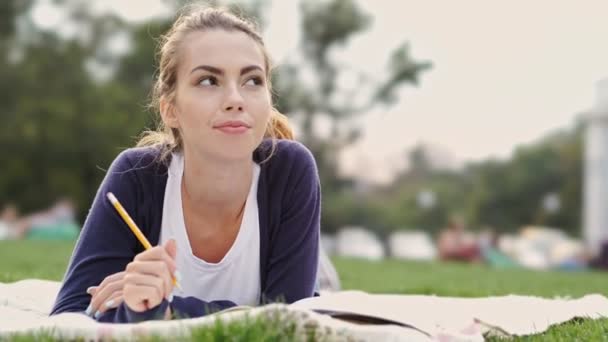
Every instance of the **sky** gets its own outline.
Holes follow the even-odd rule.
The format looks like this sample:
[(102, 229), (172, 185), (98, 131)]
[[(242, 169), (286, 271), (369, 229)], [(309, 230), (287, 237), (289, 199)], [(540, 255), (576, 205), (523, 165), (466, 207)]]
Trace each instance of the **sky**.
[[(374, 18), (369, 30), (353, 38), (337, 55), (341, 62), (371, 74), (382, 73), (391, 52), (404, 41), (409, 42), (412, 55), (417, 60), (433, 62), (433, 69), (421, 75), (418, 87), (404, 86), (400, 92), (400, 101), (390, 108), (376, 108), (361, 118), (365, 131), (362, 139), (346, 151), (341, 158), (344, 174), (358, 174), (363, 180), (380, 183), (389, 181), (394, 173), (405, 166), (406, 151), (420, 143), (430, 145), (446, 166), (457, 167), (465, 162), (490, 158), (507, 158), (516, 146), (531, 143), (556, 130), (571, 128), (578, 116), (592, 108), (597, 101), (597, 81), (608, 77), (608, 25), (606, 19), (608, 1), (599, 0), (565, 1), (538, 0), (532, 1), (521, 0), (499, 1), (475, 0), (446, 1), (432, 0), (358, 0), (360, 7)], [(274, 0), (267, 18), (268, 26), (264, 34), (265, 41), (274, 60), (279, 64), (297, 47), (299, 34), (298, 2)], [(91, 3), (100, 11), (112, 10), (128, 20), (141, 21), (153, 16), (171, 15), (160, 0), (99, 0)], [(34, 14), (52, 25), (53, 11), (44, 0)]]

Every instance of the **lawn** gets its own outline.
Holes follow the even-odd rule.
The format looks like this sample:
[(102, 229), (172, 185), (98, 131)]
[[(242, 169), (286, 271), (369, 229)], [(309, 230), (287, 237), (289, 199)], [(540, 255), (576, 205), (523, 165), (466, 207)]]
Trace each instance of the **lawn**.
[[(339, 273), (344, 289), (357, 289), (377, 293), (432, 294), (452, 296), (475, 297), (510, 294), (536, 295), (545, 297), (562, 296), (578, 297), (590, 293), (600, 293), (608, 296), (608, 274), (589, 272), (568, 273), (562, 272), (540, 272), (524, 270), (495, 270), (479, 265), (406, 262), (391, 260), (380, 262), (367, 262), (358, 260), (337, 258), (333, 260)], [(72, 247), (72, 243), (26, 241), (18, 242), (0, 242), (0, 282), (9, 282), (27, 278), (38, 278), (60, 280), (68, 262)], [(218, 325), (193, 332), (192, 340), (226, 340), (245, 341), (254, 339), (271, 341), (276, 339), (289, 340), (293, 337), (292, 329), (284, 329), (285, 322), (252, 322), (245, 325)], [(590, 321), (583, 320), (565, 324), (551, 329), (544, 334), (512, 340), (521, 341), (608, 341), (608, 319)], [(22, 336), (23, 340), (33, 340), (33, 336)]]

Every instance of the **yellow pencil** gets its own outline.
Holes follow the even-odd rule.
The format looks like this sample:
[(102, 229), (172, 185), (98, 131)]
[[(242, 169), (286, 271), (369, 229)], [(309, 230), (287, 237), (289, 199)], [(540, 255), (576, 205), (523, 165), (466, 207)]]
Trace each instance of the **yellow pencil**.
[[(146, 250), (147, 250), (153, 247), (150, 243), (120, 203), (112, 192), (108, 192), (106, 196), (115, 208), (124, 221), (125, 221), (131, 230), (142, 244)], [(173, 283), (177, 288), (181, 290), (181, 287), (175, 277), (173, 277)]]

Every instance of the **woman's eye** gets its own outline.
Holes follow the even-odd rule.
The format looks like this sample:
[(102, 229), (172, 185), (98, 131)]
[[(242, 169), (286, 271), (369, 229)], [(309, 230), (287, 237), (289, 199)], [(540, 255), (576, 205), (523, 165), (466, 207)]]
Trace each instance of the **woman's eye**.
[(198, 83), (198, 85), (204, 86), (208, 86), (217, 85), (217, 78), (212, 76), (207, 76), (202, 78), (201, 78)]
[(258, 86), (263, 84), (263, 79), (260, 77), (256, 77), (258, 76), (254, 77), (253, 77), (247, 80), (245, 84), (247, 85)]

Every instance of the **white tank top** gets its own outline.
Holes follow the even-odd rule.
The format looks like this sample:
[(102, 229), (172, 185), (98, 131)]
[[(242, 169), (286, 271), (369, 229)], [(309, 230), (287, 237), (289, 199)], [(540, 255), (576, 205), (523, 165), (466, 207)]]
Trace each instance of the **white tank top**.
[(160, 240), (163, 244), (172, 237), (177, 243), (177, 254), (176, 258), (177, 268), (182, 275), (181, 286), (184, 291), (174, 288), (174, 295), (182, 297), (192, 296), (204, 301), (229, 300), (239, 305), (257, 305), (260, 297), (260, 240), (257, 195), (257, 191), (260, 168), (258, 164), (254, 165), (252, 182), (245, 206), (241, 225), (237, 236), (232, 246), (222, 260), (217, 263), (209, 263), (197, 257), (193, 254), (186, 231), (181, 196), (181, 185), (184, 166), (184, 159), (182, 153), (173, 153), (168, 172), (168, 178), (165, 190)]

